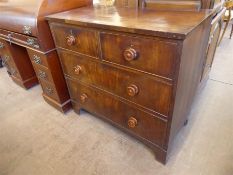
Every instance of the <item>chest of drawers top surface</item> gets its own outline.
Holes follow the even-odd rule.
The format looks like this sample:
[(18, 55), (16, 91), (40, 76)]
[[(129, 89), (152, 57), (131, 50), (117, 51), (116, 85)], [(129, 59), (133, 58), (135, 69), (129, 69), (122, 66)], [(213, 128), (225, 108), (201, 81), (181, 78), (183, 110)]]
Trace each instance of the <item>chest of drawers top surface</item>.
[(209, 10), (191, 11), (159, 11), (144, 9), (126, 8), (110, 7), (92, 6), (84, 7), (52, 15), (47, 16), (48, 20), (71, 24), (88, 27), (94, 27), (104, 29), (133, 33), (164, 37), (168, 38), (183, 39), (197, 27), (201, 23), (213, 13)]

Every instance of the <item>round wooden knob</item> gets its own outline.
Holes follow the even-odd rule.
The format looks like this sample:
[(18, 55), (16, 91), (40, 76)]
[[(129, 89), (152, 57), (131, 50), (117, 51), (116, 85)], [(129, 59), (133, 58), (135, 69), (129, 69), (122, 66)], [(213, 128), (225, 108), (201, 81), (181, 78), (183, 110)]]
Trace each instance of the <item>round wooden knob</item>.
[(137, 51), (135, 49), (131, 48), (127, 49), (124, 51), (124, 56), (125, 60), (130, 61), (131, 61), (137, 58)]
[(139, 88), (135, 85), (133, 84), (127, 87), (127, 92), (129, 96), (136, 96), (139, 92)]
[(74, 72), (77, 76), (78, 75), (80, 74), (82, 70), (81, 66), (78, 65), (74, 67)]
[(66, 39), (68, 40), (66, 41), (68, 46), (72, 46), (75, 45), (76, 41), (75, 37), (73, 35), (69, 35), (69, 37), (68, 35)]
[(137, 119), (133, 117), (130, 117), (128, 120), (128, 126), (131, 128), (135, 128), (137, 124)]
[(84, 103), (87, 101), (88, 96), (86, 94), (82, 94), (80, 97), (81, 102)]

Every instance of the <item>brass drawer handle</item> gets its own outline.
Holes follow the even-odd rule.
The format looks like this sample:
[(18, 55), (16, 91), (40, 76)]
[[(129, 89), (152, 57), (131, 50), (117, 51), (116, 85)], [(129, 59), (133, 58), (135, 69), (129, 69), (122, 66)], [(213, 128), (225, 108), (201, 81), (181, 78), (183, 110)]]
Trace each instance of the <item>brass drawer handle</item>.
[(85, 103), (87, 101), (88, 97), (85, 93), (81, 95), (80, 98), (81, 103)]
[(136, 85), (132, 84), (131, 85), (127, 87), (127, 91), (128, 95), (134, 97), (132, 96), (136, 96), (139, 92), (139, 89)]
[(32, 28), (29, 26), (23, 26), (23, 33), (27, 35), (31, 35), (32, 33)]
[(16, 75), (17, 73), (17, 71), (13, 68), (11, 68), (11, 75)]
[(75, 45), (76, 41), (76, 40), (75, 36), (71, 35), (70, 35), (66, 37), (66, 42), (68, 46), (72, 46)]
[(137, 122), (138, 123), (136, 118), (132, 117), (131, 116), (128, 120), (128, 127), (131, 128), (135, 128), (137, 126)]
[(74, 72), (76, 75), (80, 75), (80, 74), (82, 71), (82, 67), (78, 65), (74, 67)]
[(53, 94), (53, 89), (49, 87), (46, 87), (45, 90), (46, 94), (51, 95)]
[(33, 55), (33, 61), (37, 64), (41, 64), (41, 60), (39, 56), (35, 55)]
[(38, 74), (39, 78), (45, 79), (47, 76), (47, 74), (43, 71), (39, 70)]
[(35, 39), (31, 38), (28, 38), (26, 42), (27, 42), (28, 45), (37, 49), (39, 49), (40, 48), (38, 44), (36, 43)]
[(7, 62), (10, 58), (10, 57), (6, 55), (2, 57), (2, 65), (5, 66), (6, 66)]
[(3, 49), (4, 47), (4, 45), (1, 41), (0, 43), (0, 49)]
[(136, 50), (132, 48), (128, 48), (130, 49), (126, 49), (123, 54), (124, 54), (124, 57), (126, 61), (131, 61), (136, 59), (138, 55)]

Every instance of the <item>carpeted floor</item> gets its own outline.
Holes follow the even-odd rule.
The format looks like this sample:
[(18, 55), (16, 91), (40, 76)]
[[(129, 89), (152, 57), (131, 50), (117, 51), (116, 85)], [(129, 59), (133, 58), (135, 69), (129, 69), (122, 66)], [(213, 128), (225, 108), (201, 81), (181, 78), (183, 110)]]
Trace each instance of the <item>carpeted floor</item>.
[(44, 102), (41, 95), (41, 88), (37, 86), (27, 91), (14, 84), (8, 76), (5, 69), (0, 69), (0, 175), (232, 175), (233, 173), (233, 41), (225, 37), (217, 52), (210, 78), (206, 86), (195, 103), (189, 117), (190, 119), (188, 125), (181, 130), (174, 144), (171, 156), (166, 166), (162, 165), (155, 160), (152, 151), (138, 141), (99, 119), (83, 111), (80, 116), (71, 111), (64, 115), (55, 110)]

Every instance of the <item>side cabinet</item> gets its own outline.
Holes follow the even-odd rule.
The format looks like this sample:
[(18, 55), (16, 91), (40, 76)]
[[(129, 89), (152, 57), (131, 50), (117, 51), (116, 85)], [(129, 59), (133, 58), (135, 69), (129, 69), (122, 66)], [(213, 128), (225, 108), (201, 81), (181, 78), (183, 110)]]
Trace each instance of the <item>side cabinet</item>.
[(201, 80), (201, 84), (202, 84), (208, 79), (209, 73), (211, 69), (213, 62), (216, 51), (218, 44), (218, 40), (220, 35), (222, 24), (222, 16), (223, 16), (225, 12), (224, 8), (220, 13), (216, 15), (216, 16), (212, 21), (211, 26), (212, 24), (211, 28), (208, 47), (206, 54), (206, 59), (203, 66), (203, 71)]

